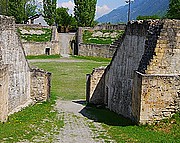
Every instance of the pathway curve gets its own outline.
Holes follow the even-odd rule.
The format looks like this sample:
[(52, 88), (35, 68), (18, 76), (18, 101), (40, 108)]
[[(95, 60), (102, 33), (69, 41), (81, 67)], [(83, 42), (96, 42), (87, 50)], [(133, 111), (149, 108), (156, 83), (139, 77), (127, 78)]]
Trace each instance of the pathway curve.
[[(65, 101), (57, 100), (56, 105), (56, 109), (57, 109), (60, 116), (61, 117), (63, 117), (64, 121), (64, 128), (61, 129), (59, 134), (55, 142), (64, 143), (100, 143), (109, 142), (113, 143), (113, 142), (110, 138), (108, 139), (107, 140), (108, 136), (106, 135), (106, 131), (102, 128), (101, 124), (93, 121), (85, 117), (80, 113), (80, 112), (86, 107), (81, 104), (80, 104), (75, 101)], [(106, 141), (103, 139), (99, 137), (102, 136), (102, 132), (105, 137), (106, 137)]]

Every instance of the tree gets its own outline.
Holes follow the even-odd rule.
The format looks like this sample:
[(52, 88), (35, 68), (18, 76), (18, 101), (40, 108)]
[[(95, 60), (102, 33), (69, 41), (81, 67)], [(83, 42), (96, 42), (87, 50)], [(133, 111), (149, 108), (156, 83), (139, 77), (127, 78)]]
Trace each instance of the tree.
[(74, 13), (75, 11), (75, 17), (77, 21), (79, 27), (80, 26), (84, 26), (82, 27), (89, 26), (93, 26), (94, 20), (95, 15), (96, 7), (97, 0), (74, 0), (75, 4)]
[(69, 24), (70, 26), (70, 15), (68, 13), (68, 8), (66, 8), (60, 7), (62, 8), (57, 8), (56, 11), (56, 24), (58, 24), (58, 26), (66, 26), (66, 28)]
[(38, 3), (34, 0), (30, 0), (26, 2), (25, 5), (25, 19), (27, 19), (31, 16), (33, 16), (38, 12), (37, 7)]
[(77, 27), (77, 23), (75, 18), (71, 15), (68, 14), (68, 8), (66, 8), (60, 7), (62, 8), (57, 8), (56, 11), (56, 23), (58, 26), (62, 26), (66, 27), (75, 28)]
[(57, 0), (43, 0), (43, 4), (44, 14), (44, 18), (48, 25), (52, 26), (55, 22), (56, 10), (56, 8)]
[(14, 16), (15, 18), (16, 23), (23, 23), (24, 20), (25, 22), (28, 18), (29, 17), (35, 15), (37, 11), (37, 4), (35, 0), (9, 0), (8, 3), (8, 15), (10, 16)]
[(9, 0), (1, 0), (0, 5), (0, 14), (5, 15), (7, 15), (7, 9), (8, 5), (7, 7), (8, 1)]
[(8, 15), (10, 16), (14, 16), (15, 18), (16, 23), (22, 23), (24, 19), (24, 1), (20, 0), (9, 0), (8, 5)]
[(171, 19), (180, 19), (180, 0), (170, 0), (169, 7), (167, 14), (167, 17)]

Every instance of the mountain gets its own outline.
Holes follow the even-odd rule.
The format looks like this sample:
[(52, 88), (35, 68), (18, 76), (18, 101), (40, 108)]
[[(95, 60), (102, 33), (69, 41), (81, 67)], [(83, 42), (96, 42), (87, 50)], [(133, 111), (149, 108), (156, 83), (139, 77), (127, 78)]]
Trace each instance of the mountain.
[[(137, 16), (141, 15), (142, 16), (156, 15), (163, 16), (166, 12), (168, 8), (169, 4), (169, 0), (133, 0), (135, 1), (131, 2), (131, 14), (130, 18), (131, 20), (135, 20)], [(97, 19), (98, 22), (103, 23), (111, 22), (112, 23), (127, 22), (127, 18), (128, 4), (127, 5), (118, 7), (118, 8), (113, 10), (109, 13)]]

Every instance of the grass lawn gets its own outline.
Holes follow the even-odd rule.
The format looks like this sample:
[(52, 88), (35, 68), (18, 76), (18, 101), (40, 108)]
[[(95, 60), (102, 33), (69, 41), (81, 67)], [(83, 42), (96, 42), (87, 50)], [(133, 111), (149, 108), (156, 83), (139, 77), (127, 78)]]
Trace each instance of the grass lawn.
[[(92, 107), (87, 109), (87, 114), (91, 114), (91, 119), (101, 123), (103, 127), (107, 130), (109, 136), (114, 140), (119, 143), (127, 143), (125, 142), (134, 143), (134, 142), (141, 143), (179, 143), (180, 141), (180, 113), (175, 114), (170, 120), (163, 120), (159, 123), (154, 125), (142, 125), (138, 126), (133, 124), (130, 120), (113, 113), (106, 109), (100, 108), (95, 107), (90, 105)], [(101, 137), (105, 139), (106, 137), (103, 136), (103, 133)]]
[(85, 99), (85, 93), (86, 79), (86, 75), (87, 73), (91, 73), (93, 68), (95, 67), (106, 66), (108, 62), (95, 62), (93, 61), (91, 62), (87, 61), (89, 62), (70, 63), (60, 63), (56, 62), (44, 63), (33, 63), (33, 66), (36, 66), (40, 68), (45, 69), (50, 72), (52, 73), (52, 85), (51, 90), (52, 94), (64, 100), (83, 99)]
[(26, 59), (30, 59), (28, 60), (33, 59), (59, 59), (61, 56), (58, 54), (54, 55), (44, 55), (30, 56), (26, 56)]

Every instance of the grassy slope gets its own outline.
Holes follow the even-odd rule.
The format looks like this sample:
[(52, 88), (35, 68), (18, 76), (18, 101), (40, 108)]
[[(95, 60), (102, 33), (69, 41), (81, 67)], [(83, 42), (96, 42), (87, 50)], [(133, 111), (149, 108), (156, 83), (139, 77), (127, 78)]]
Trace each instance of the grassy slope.
[(45, 33), (40, 35), (34, 34), (22, 34), (20, 29), (19, 29), (16, 31), (20, 34), (21, 38), (22, 39), (23, 39), (29, 42), (46, 42), (51, 41), (52, 33), (52, 29), (44, 28), (25, 28), (25, 30), (41, 30), (45, 32)]
[(30, 59), (28, 60), (33, 59), (57, 59), (61, 57), (61, 56), (57, 54), (58, 55), (45, 55), (31, 56), (26, 56), (26, 59)]
[(119, 37), (125, 32), (121, 30), (115, 30), (117, 31), (113, 30), (99, 30), (103, 33), (110, 33), (117, 32), (118, 34), (119, 35), (115, 38), (107, 37), (92, 37), (93, 32), (91, 32), (87, 30), (85, 30), (83, 34), (83, 43), (90, 44), (112, 44), (113, 41)]

